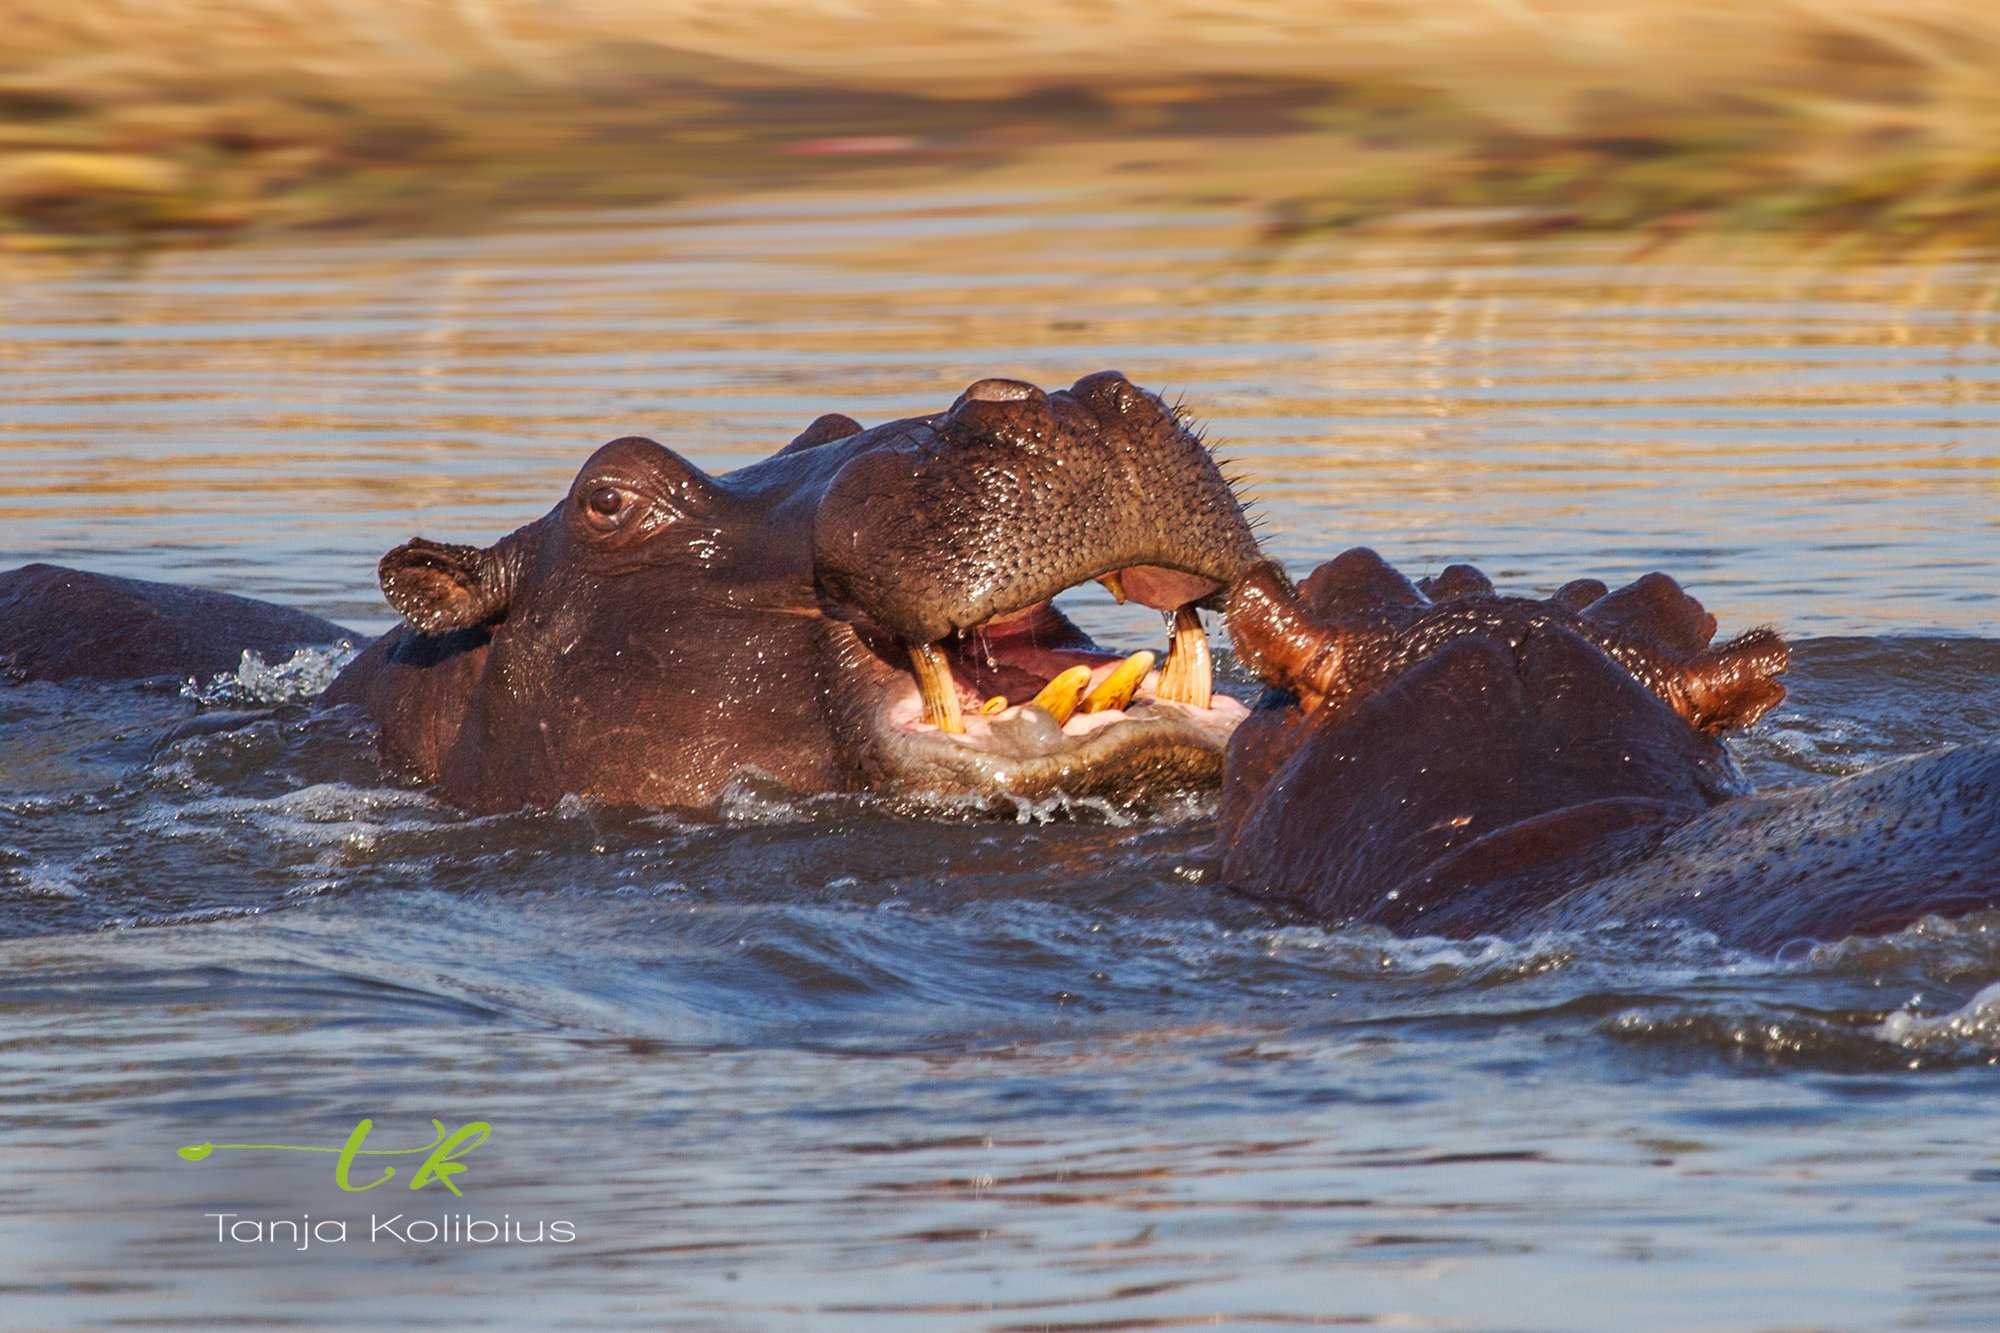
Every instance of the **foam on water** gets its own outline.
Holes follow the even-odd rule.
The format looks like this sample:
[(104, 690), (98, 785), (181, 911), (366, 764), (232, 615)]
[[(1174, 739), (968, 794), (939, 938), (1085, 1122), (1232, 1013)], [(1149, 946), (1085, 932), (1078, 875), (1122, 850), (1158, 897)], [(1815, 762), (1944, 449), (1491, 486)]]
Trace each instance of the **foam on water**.
[(1922, 1054), (1983, 1054), (2000, 1063), (2000, 981), (1985, 987), (1960, 1007), (1943, 1013), (1926, 1014), (1914, 1009), (1900, 1009), (1886, 1016), (1874, 1032), (1879, 1039)]

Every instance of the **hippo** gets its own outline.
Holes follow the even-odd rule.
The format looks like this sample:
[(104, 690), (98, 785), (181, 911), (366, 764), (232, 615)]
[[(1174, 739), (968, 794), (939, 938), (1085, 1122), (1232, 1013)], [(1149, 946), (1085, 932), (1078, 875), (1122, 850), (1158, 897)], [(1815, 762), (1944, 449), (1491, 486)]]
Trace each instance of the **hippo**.
[[(864, 429), (848, 416), (824, 415), (768, 459), (713, 477), (654, 440), (626, 436), (599, 447), (552, 510), (488, 547), (412, 539), (380, 560), (380, 588), (403, 622), (365, 647), (322, 695), (321, 706), (357, 709), (379, 728), (383, 750), (404, 772), (469, 811), (509, 810), (574, 796), (651, 807), (704, 807), (747, 771), (799, 793), (857, 791), (975, 801), (1098, 796), (1129, 802), (1219, 783), (1227, 739), (1248, 709), (1215, 689), (1202, 608), (1212, 608), (1258, 552), (1245, 512), (1207, 448), (1173, 408), (1109, 370), (1053, 393), (1006, 378), (975, 382), (945, 411)], [(268, 653), (353, 637), (332, 622), (233, 596), (35, 565), (0, 576), (0, 667), (18, 679), (178, 677), (233, 668), (242, 648)], [(1171, 626), (1165, 658), (1103, 651), (1051, 604), (1055, 595), (1090, 580), (1166, 615)]]
[(1759, 951), (1897, 929), (1928, 914), (1953, 915), (2000, 906), (2000, 744), (1981, 743), (1889, 763), (1860, 774), (1804, 789), (1755, 793), (1719, 736), (1749, 724), (1782, 698), (1787, 649), (1779, 634), (1762, 628), (1715, 645), (1716, 620), (1670, 578), (1656, 573), (1613, 592), (1598, 580), (1577, 580), (1544, 599), (1501, 596), (1477, 569), (1460, 565), (1415, 585), (1371, 551), (1357, 548), (1323, 564), (1297, 587), (1269, 561), (1250, 567), (1227, 595), (1228, 627), (1240, 660), (1267, 683), (1266, 695), (1230, 742), (1218, 828), (1223, 880), (1231, 889), (1300, 906), (1325, 923), (1372, 923), (1403, 934), (1524, 936), (1541, 930), (1672, 923), (1710, 932), (1726, 945)]

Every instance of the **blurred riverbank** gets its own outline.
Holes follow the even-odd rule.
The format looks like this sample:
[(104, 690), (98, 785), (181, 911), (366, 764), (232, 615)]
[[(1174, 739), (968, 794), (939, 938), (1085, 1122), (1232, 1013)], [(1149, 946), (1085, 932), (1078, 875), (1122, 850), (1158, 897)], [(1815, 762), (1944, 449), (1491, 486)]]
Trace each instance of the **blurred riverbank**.
[(1972, 0), (1810, 0), (1768, 6), (1665, 0), (1607, 6), (1576, 0), (1280, 0), (1246, 19), (1187, 1), (1024, 0), (995, 12), (934, 3), (752, 3), (484, 0), (82, 0), (58, 9), (28, 0), (0, 0), (0, 248), (31, 249), (201, 243), (303, 229), (457, 233), (540, 211), (570, 212), (827, 181), (865, 187), (979, 180), (1110, 192), (1147, 208), (1240, 207), (1272, 238), (1346, 229), (1517, 234), (1566, 229), (1634, 231), (1648, 245), (1691, 232), (1782, 231), (1877, 251), (1984, 244), (2000, 232), (2000, 13)]

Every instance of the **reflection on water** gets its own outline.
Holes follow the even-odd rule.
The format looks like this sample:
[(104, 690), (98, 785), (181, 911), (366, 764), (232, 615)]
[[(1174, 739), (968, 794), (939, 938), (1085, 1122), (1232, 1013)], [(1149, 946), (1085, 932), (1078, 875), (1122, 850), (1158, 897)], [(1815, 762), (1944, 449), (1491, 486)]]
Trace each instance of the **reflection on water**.
[[(1991, 1112), (2000, 1047), (2000, 923), (1983, 917), (1763, 960), (1643, 927), (1469, 945), (1318, 928), (1219, 893), (1204, 815), (1142, 823), (1094, 807), (1023, 812), (1022, 823), (913, 822), (864, 801), (787, 801), (746, 783), (712, 822), (584, 805), (473, 819), (385, 780), (365, 734), (298, 708), (160, 742), (186, 701), (35, 684), (0, 697), (0, 1293), (9, 1326), (1089, 1329), (1382, 1323), (1426, 1328), (1989, 1327), (2000, 1300)], [(1735, 627), (1773, 619), (1802, 634), (1792, 697), (1741, 749), (1760, 783), (1807, 783), (2000, 726), (1994, 274), (1983, 266), (1828, 271), (1766, 252), (1627, 264), (1610, 244), (1365, 243), (1260, 251), (1226, 214), (1139, 216), (1050, 201), (929, 197), (564, 221), (510, 237), (162, 256), (141, 268), (14, 269), (0, 320), (0, 565), (40, 557), (251, 592), (380, 628), (373, 560), (412, 531), (486, 542), (546, 509), (602, 438), (648, 431), (719, 470), (759, 457), (824, 410), (874, 419), (940, 408), (970, 379), (1001, 372), (1061, 383), (1107, 364), (1187, 400), (1253, 488), (1276, 552), (1296, 564), (1365, 541), (1416, 572), (1474, 559), (1517, 588), (1669, 568)], [(385, 1142), (424, 1142), (430, 1118), (492, 1122), (459, 1199), (340, 1194), (321, 1160), (225, 1153), (195, 1167), (173, 1151), (199, 1141), (337, 1143), (365, 1115)], [(368, 1216), (401, 1212), (573, 1220), (574, 1245), (439, 1248), (364, 1241)], [(216, 1213), (353, 1219), (347, 1246), (218, 1243)], [(1141, 613), (1078, 597), (1093, 630), (1158, 634)]]
[(16, 274), (1, 323), (0, 561), (52, 556), (275, 595), (379, 629), (372, 560), (412, 531), (486, 541), (546, 509), (593, 446), (620, 433), (652, 433), (716, 471), (762, 456), (825, 410), (876, 420), (942, 408), (969, 380), (1001, 372), (1060, 384), (1107, 364), (1188, 402), (1263, 503), (1277, 552), (1300, 562), (1364, 541), (1417, 571), (1464, 559), (1545, 588), (1585, 572), (1610, 579), (1664, 565), (1700, 587), (1730, 622), (1770, 619), (1809, 633), (1989, 627), (2000, 582), (2000, 354), (1994, 347), (2000, 276), (1984, 265), (1832, 270), (1767, 249), (1708, 260), (1622, 262), (1623, 243), (1330, 242), (1261, 250), (1233, 214), (1108, 214), (1015, 198), (724, 206), (516, 236), (161, 256), (136, 269)]

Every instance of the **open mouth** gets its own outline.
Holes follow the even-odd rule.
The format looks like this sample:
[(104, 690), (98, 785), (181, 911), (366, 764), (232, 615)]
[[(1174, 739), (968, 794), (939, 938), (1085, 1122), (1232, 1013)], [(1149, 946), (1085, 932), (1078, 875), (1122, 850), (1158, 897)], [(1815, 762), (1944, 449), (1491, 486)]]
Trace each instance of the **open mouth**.
[(1064, 740), (1080, 740), (1121, 723), (1155, 719), (1215, 732), (1224, 740), (1246, 711), (1238, 701), (1214, 693), (1212, 655), (1200, 614), (1191, 604), (1172, 612), (1165, 653), (1141, 650), (1122, 657), (1091, 645), (1046, 599), (1024, 609), (994, 618), (947, 640), (908, 649), (915, 695), (896, 700), (893, 721), (904, 731), (952, 738), (967, 746), (1027, 755), (1060, 749)]
[[(880, 761), (911, 787), (947, 792), (969, 788), (1029, 796), (1045, 794), (1137, 796), (1161, 787), (1194, 788), (1218, 782), (1229, 738), (1249, 713), (1244, 703), (1214, 689), (1214, 664), (1201, 613), (1191, 601), (1166, 614), (1165, 644), (1123, 655), (1100, 647), (1043, 598), (928, 644), (909, 644), (870, 626), (857, 625), (876, 679), (870, 729)], [(1124, 570), (1099, 577), (1123, 602)], [(1167, 571), (1139, 571), (1130, 577), (1134, 584)]]
[[(915, 421), (843, 464), (813, 518), (814, 571), (825, 604), (850, 623), (861, 651), (846, 662), (872, 684), (861, 743), (904, 789), (974, 789), (1083, 795), (1218, 783), (1227, 738), (1248, 710), (1213, 691), (1213, 662), (1199, 613), (1257, 557), (1254, 535), (1214, 457), (1174, 410), (1114, 372), (1099, 372), (1051, 395), (1020, 381), (986, 380), (971, 385), (947, 413)], [(1169, 618), (1165, 644), (1131, 655), (1105, 653), (1052, 606), (1052, 598), (1095, 579), (1119, 599), (1159, 609)]]

